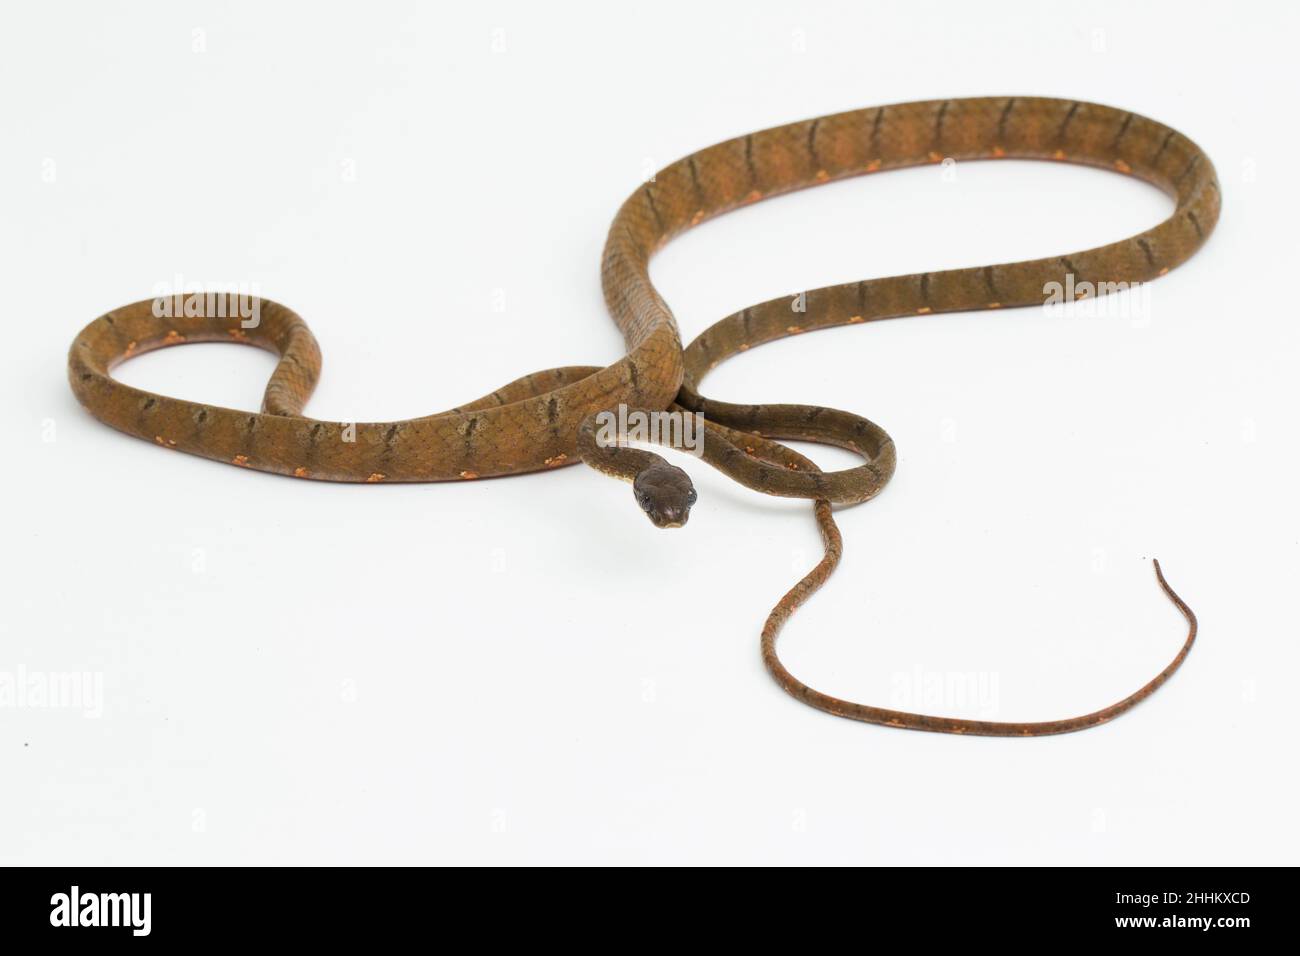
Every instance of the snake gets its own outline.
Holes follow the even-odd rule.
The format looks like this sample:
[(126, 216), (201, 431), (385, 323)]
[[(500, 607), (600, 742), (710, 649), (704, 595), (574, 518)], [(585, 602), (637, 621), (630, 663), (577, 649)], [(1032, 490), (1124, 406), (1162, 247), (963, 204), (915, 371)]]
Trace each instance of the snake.
[[(613, 364), (565, 366), (527, 374), (480, 398), (440, 413), (393, 422), (338, 422), (313, 419), (303, 413), (321, 371), (321, 349), (301, 316), (272, 300), (235, 293), (174, 292), (115, 309), (87, 324), (71, 345), (67, 371), (72, 390), (89, 414), (113, 428), (168, 449), (305, 480), (370, 483), (465, 481), (549, 470), (583, 462), (600, 472), (632, 483), (637, 504), (657, 527), (681, 527), (698, 497), (687, 471), (638, 445), (627, 415), (689, 417), (703, 424), (699, 452), (707, 463), (759, 493), (812, 500), (825, 555), (772, 609), (761, 631), (761, 659), (777, 683), (796, 699), (830, 714), (878, 725), (931, 732), (995, 736), (1040, 736), (1081, 730), (1107, 722), (1148, 697), (1180, 667), (1195, 641), (1198, 620), (1153, 562), (1158, 584), (1188, 622), (1188, 635), (1171, 664), (1129, 697), (1088, 715), (1042, 722), (979, 721), (912, 713), (841, 700), (814, 690), (785, 669), (776, 652), (777, 636), (793, 611), (828, 579), (844, 548), (831, 506), (864, 502), (884, 489), (896, 469), (896, 447), (884, 428), (851, 412), (808, 405), (727, 403), (702, 396), (699, 383), (720, 362), (763, 344), (820, 329), (912, 316), (1042, 305), (1053, 283), (1081, 297), (1104, 294), (1161, 277), (1201, 248), (1218, 221), (1222, 196), (1213, 165), (1198, 145), (1177, 130), (1131, 111), (1068, 99), (1007, 96), (920, 101), (866, 108), (778, 126), (721, 142), (667, 165), (639, 186), (616, 212), (602, 253), (601, 280), (606, 307), (624, 338), (626, 353)], [(1056, 161), (1103, 168), (1146, 181), (1163, 190), (1176, 204), (1168, 218), (1138, 235), (1064, 256), (870, 279), (819, 288), (757, 304), (724, 317), (684, 347), (672, 312), (649, 278), (649, 260), (671, 239), (708, 219), (764, 199), (847, 178), (907, 167), (1005, 158)], [(116, 364), (154, 349), (202, 341), (240, 342), (268, 350), (278, 357), (258, 413), (218, 407), (139, 390), (112, 377)], [(856, 467), (827, 472), (780, 441), (800, 440), (846, 448), (863, 459)], [(673, 447), (672, 429), (649, 439)]]

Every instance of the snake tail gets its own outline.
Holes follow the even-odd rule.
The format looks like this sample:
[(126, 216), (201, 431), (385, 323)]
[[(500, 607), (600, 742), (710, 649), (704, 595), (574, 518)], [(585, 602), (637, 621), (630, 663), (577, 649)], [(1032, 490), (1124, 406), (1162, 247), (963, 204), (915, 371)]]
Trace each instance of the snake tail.
[(1152, 560), (1159, 587), (1188, 623), (1187, 635), (1179, 651), (1166, 667), (1134, 693), (1111, 705), (1085, 715), (1059, 720), (1035, 722), (1011, 722), (963, 719), (928, 715), (884, 708), (843, 700), (813, 689), (790, 673), (780, 660), (776, 647), (777, 639), (785, 623), (799, 606), (822, 586), (838, 564), (842, 553), (842, 541), (827, 502), (817, 502), (815, 512), (825, 545), (825, 555), (820, 563), (795, 585), (770, 612), (762, 630), (761, 653), (764, 665), (780, 687), (797, 700), (835, 716), (895, 728), (961, 735), (1010, 737), (1032, 737), (1064, 734), (1092, 728), (1108, 722), (1131, 709), (1155, 692), (1182, 664), (1190, 652), (1197, 634), (1198, 624), (1195, 614), (1167, 582), (1158, 560)]

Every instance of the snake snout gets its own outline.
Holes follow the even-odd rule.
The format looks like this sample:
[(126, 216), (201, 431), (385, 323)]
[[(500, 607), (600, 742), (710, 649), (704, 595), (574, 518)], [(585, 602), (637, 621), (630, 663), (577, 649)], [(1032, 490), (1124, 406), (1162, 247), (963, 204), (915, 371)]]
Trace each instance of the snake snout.
[(656, 527), (665, 528), (681, 527), (687, 523), (691, 507), (698, 498), (688, 473), (661, 460), (638, 472), (633, 483), (633, 490), (638, 504)]
[(653, 523), (659, 528), (678, 528), (686, 524), (689, 519), (689, 509), (680, 509), (669, 506), (660, 510), (648, 512)]

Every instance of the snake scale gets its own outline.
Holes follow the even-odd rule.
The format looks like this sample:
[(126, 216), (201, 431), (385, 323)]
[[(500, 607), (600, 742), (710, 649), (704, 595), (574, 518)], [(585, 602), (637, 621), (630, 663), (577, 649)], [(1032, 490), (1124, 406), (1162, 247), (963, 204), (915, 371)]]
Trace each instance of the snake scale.
[[(1189, 623), (1188, 636), (1174, 660), (1142, 689), (1110, 707), (1080, 717), (1040, 723), (973, 721), (888, 710), (829, 697), (796, 680), (776, 657), (776, 636), (787, 618), (833, 571), (842, 549), (830, 504), (866, 501), (880, 491), (895, 470), (895, 449), (885, 430), (858, 415), (813, 406), (728, 404), (703, 397), (696, 389), (717, 363), (755, 346), (817, 329), (905, 316), (1038, 305), (1052, 282), (1097, 290), (1154, 279), (1183, 262), (1203, 244), (1219, 218), (1220, 192), (1211, 161), (1178, 131), (1134, 113), (1085, 102), (1033, 97), (993, 97), (914, 102), (857, 110), (777, 127), (715, 144), (667, 166), (625, 200), (612, 223), (603, 253), (602, 284), (607, 307), (626, 340), (626, 354), (612, 365), (556, 368), (529, 375), (444, 413), (395, 422), (345, 423), (309, 419), (302, 413), (320, 373), (320, 349), (305, 323), (293, 311), (267, 299), (256, 300), (257, 322), (243, 322), (232, 298), (208, 295), (144, 300), (108, 313), (89, 323), (72, 344), (67, 373), (76, 396), (92, 415), (116, 429), (169, 448), (244, 467), (307, 479), (369, 483), (468, 480), (538, 471), (584, 461), (601, 471), (633, 482), (637, 503), (659, 527), (684, 524), (696, 494), (684, 471), (622, 439), (598, 441), (595, 421), (615, 409), (700, 413), (706, 422), (702, 457), (728, 475), (762, 493), (813, 499), (826, 557), (775, 606), (763, 628), (760, 651), (770, 674), (793, 696), (828, 713), (876, 724), (935, 732), (1034, 737), (1097, 726), (1130, 708), (1159, 687), (1185, 659), (1196, 636), (1196, 618), (1154, 565), (1159, 584)], [(683, 349), (673, 314), (648, 277), (649, 259), (667, 241), (702, 221), (761, 199), (862, 174), (932, 163), (1005, 158), (1063, 161), (1105, 168), (1141, 178), (1163, 189), (1177, 204), (1169, 218), (1138, 236), (1061, 257), (865, 280), (808, 291), (797, 312), (784, 297), (726, 316)], [(258, 414), (216, 407), (137, 390), (110, 377), (113, 365), (154, 348), (197, 341), (240, 341), (279, 355)], [(825, 473), (777, 439), (807, 440), (851, 449), (864, 459), (858, 467)]]

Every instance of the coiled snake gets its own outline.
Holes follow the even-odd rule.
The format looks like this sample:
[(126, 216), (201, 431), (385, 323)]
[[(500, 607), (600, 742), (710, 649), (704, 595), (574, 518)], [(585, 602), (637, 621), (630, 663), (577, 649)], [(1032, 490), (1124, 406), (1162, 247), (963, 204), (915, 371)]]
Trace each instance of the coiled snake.
[[(1148, 281), (1185, 261), (1207, 238), (1219, 216), (1220, 193), (1211, 162), (1190, 139), (1158, 122), (1110, 107), (1058, 99), (1015, 97), (917, 102), (852, 111), (769, 129), (711, 146), (664, 168), (626, 200), (613, 221), (603, 254), (602, 281), (607, 306), (625, 338), (627, 354), (609, 367), (565, 367), (534, 373), (445, 413), (396, 422), (342, 423), (308, 419), (302, 412), (320, 373), (320, 353), (312, 333), (294, 312), (269, 300), (253, 300), (256, 322), (247, 321), (248, 304), (226, 295), (183, 295), (134, 303), (101, 316), (76, 336), (67, 368), (73, 391), (89, 412), (112, 427), (171, 449), (297, 478), (370, 483), (468, 480), (548, 469), (579, 461), (634, 483), (635, 498), (657, 526), (684, 524), (696, 496), (687, 475), (660, 457), (598, 435), (598, 415), (619, 410), (703, 413), (703, 458), (736, 480), (763, 493), (813, 499), (826, 557), (772, 611), (762, 631), (761, 652), (769, 672), (791, 695), (831, 714), (889, 726), (952, 733), (1031, 737), (1083, 729), (1112, 719), (1155, 691), (1184, 660), (1196, 636), (1196, 618), (1155, 567), (1160, 586), (1189, 621), (1188, 637), (1173, 662), (1140, 690), (1110, 707), (1081, 717), (1038, 723), (971, 721), (888, 710), (831, 698), (802, 684), (780, 664), (774, 643), (784, 620), (832, 573), (842, 548), (829, 504), (865, 501), (883, 489), (895, 469), (894, 444), (880, 426), (850, 413), (810, 406), (729, 404), (702, 397), (696, 389), (706, 373), (724, 359), (763, 343), (811, 330), (896, 317), (1042, 304), (1050, 282), (1103, 292), (1117, 284)], [(748, 308), (720, 320), (683, 350), (673, 315), (650, 281), (647, 264), (658, 247), (699, 222), (754, 201), (849, 176), (929, 163), (1004, 158), (1059, 160), (1116, 170), (1158, 185), (1177, 201), (1172, 216), (1141, 235), (1063, 257), (867, 280), (809, 291), (797, 313), (784, 297)], [(280, 356), (257, 414), (146, 393), (113, 380), (109, 370), (125, 358), (168, 345), (213, 340), (253, 343)], [(863, 456), (862, 466), (828, 474), (774, 440), (785, 438), (839, 445)]]

